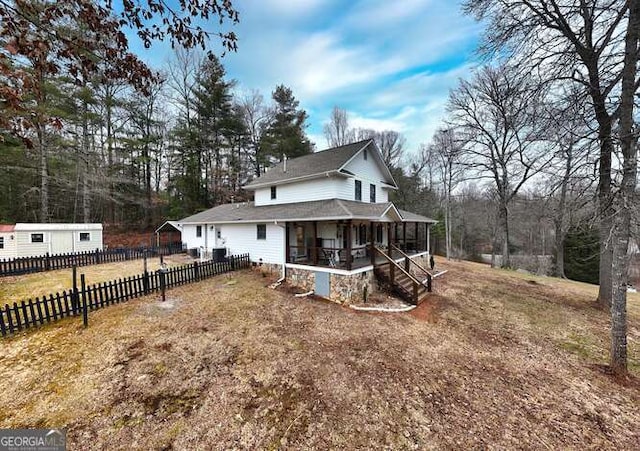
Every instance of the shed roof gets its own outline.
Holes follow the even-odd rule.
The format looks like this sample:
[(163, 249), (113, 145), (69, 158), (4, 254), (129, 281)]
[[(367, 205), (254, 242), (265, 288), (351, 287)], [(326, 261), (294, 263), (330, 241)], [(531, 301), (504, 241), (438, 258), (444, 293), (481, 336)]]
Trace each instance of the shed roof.
[(103, 228), (102, 223), (18, 223), (14, 226), (16, 231), (58, 231), (69, 230), (74, 231), (78, 230), (82, 231), (87, 230), (102, 230)]
[(180, 224), (176, 221), (175, 221), (170, 220), (166, 221), (160, 226), (155, 230), (155, 233), (166, 232), (174, 232), (176, 231), (181, 232), (182, 228)]
[(15, 225), (13, 224), (0, 224), (0, 233), (4, 233), (13, 232), (15, 228)]

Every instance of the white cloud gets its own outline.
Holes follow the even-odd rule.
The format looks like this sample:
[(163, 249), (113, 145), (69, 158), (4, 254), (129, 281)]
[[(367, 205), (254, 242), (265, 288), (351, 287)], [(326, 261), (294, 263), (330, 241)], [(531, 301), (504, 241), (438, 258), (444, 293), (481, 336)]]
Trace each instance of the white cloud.
[(449, 88), (455, 84), (457, 79), (468, 75), (471, 65), (462, 58), (469, 57), (480, 28), (470, 18), (461, 16), (457, 2), (430, 0), (364, 0), (349, 2), (338, 0), (268, 0), (250, 3), (239, 0), (243, 7), (238, 31), (240, 48), (238, 54), (231, 54), (224, 60), (230, 75), (238, 79), (244, 88), (258, 88), (267, 97), (279, 82), (289, 86), (309, 114), (309, 135), (319, 149), (327, 147), (321, 127), (327, 121), (332, 107), (338, 105), (351, 113), (351, 126), (381, 130), (393, 129), (406, 134), (409, 149), (416, 149), (420, 143), (428, 141), (442, 119)]

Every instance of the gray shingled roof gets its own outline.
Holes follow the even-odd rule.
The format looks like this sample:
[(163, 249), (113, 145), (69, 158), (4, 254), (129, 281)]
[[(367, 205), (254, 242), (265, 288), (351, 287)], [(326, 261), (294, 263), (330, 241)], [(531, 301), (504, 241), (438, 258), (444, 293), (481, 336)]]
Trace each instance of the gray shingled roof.
[(360, 150), (366, 146), (372, 139), (370, 139), (322, 151), (296, 158), (287, 160), (287, 169), (285, 173), (284, 168), (284, 161), (271, 168), (265, 173), (245, 186), (245, 188), (249, 188), (283, 182), (287, 180), (308, 177), (329, 172), (336, 172), (351, 158)]
[(256, 207), (253, 202), (221, 205), (180, 220), (179, 224), (192, 223), (225, 223), (234, 222), (279, 221), (287, 221), (317, 219), (317, 220), (330, 219), (379, 219), (392, 203), (377, 203), (373, 204), (336, 199), (261, 206)]
[[(335, 199), (262, 206), (256, 207), (253, 202), (221, 205), (183, 219), (177, 222), (181, 224), (196, 223), (224, 223), (270, 221), (289, 221), (343, 219), (355, 219), (374, 220), (378, 219), (391, 207), (395, 208), (392, 203), (368, 203)], [(437, 222), (428, 218), (408, 212), (401, 212), (402, 217), (409, 222)]]
[(398, 209), (398, 210), (403, 218), (404, 222), (419, 222), (432, 223), (436, 223), (439, 221), (420, 215), (407, 211)]

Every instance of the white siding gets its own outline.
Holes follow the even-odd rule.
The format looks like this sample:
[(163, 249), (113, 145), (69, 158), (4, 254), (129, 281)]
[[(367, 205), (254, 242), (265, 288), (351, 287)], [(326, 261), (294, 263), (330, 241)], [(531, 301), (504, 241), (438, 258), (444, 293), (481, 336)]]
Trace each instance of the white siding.
[(90, 241), (80, 241), (80, 231), (74, 233), (74, 240), (75, 252), (95, 251), (97, 249), (103, 249), (103, 234), (101, 230), (92, 230), (81, 233), (90, 233)]
[(202, 247), (208, 251), (215, 247), (216, 247), (215, 234), (215, 228), (213, 224), (201, 224), (202, 230), (202, 236), (197, 238), (197, 226), (195, 225), (185, 224), (187, 225), (183, 225), (182, 234), (182, 240), (188, 249), (198, 248)]
[(348, 172), (354, 173), (353, 177), (332, 176), (280, 185), (276, 186), (276, 199), (271, 199), (271, 187), (266, 187), (255, 190), (255, 206), (293, 203), (337, 198), (347, 200), (355, 200), (355, 180), (360, 180), (362, 184), (362, 202), (370, 203), (370, 185), (374, 184), (376, 188), (376, 203), (388, 202), (388, 189), (382, 187), (382, 182), (386, 177), (385, 173), (378, 163), (377, 159), (369, 148), (367, 160), (364, 160), (364, 152), (360, 152), (345, 168)]
[[(49, 244), (51, 237), (51, 232), (33, 231), (15, 231), (17, 250), (17, 256), (20, 257), (38, 256), (45, 255), (49, 250)], [(44, 236), (44, 243), (31, 243), (31, 233), (42, 233)]]
[[(16, 241), (15, 236), (15, 232), (0, 232), (0, 238), (3, 238), (3, 247), (0, 251), (0, 260), (5, 259), (15, 258), (17, 255)], [(10, 238), (14, 235), (14, 239)]]
[(368, 157), (366, 161), (364, 158), (364, 150), (355, 156), (353, 160), (348, 163), (345, 167), (346, 170), (356, 175), (357, 178), (367, 182), (368, 183), (372, 183), (379, 185), (385, 180), (386, 176), (382, 169), (377, 162), (377, 158), (373, 154), (372, 150), (368, 148)]
[[(355, 178), (341, 179), (335, 184), (337, 189), (335, 198), (350, 200), (355, 200), (355, 180), (360, 180), (362, 183), (362, 202), (368, 203), (370, 200), (370, 186), (371, 182), (358, 177)], [(384, 203), (388, 202), (388, 189), (383, 188), (378, 183), (376, 186), (376, 203)]]
[(271, 195), (270, 187), (257, 189), (255, 192), (255, 206), (282, 204), (309, 201), (313, 201), (336, 198), (340, 182), (346, 180), (341, 177), (323, 177), (325, 178), (316, 179), (281, 185), (276, 186), (276, 199), (272, 200)]
[(221, 240), (224, 240), (228, 254), (236, 255), (240, 254), (249, 253), (251, 261), (276, 264), (284, 264), (284, 225), (266, 224), (266, 240), (257, 240), (257, 224), (253, 223), (251, 224), (223, 224), (218, 226), (221, 230)]

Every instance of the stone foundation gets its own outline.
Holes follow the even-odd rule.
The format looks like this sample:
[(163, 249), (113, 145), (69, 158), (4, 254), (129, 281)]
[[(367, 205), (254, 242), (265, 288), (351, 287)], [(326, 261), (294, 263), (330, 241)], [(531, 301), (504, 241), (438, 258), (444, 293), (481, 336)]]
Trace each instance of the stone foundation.
[(372, 269), (368, 271), (350, 275), (331, 274), (330, 279), (330, 300), (343, 304), (360, 303), (364, 301), (365, 297), (379, 290), (378, 284)]
[[(352, 274), (343, 274), (329, 273), (329, 300), (341, 304), (351, 304), (363, 302), (365, 297), (380, 291), (380, 287), (372, 269)], [(316, 271), (313, 269), (287, 268), (286, 272), (287, 281), (292, 285), (297, 287), (304, 292), (315, 290), (315, 275)], [(412, 259), (426, 269), (428, 269), (429, 259), (429, 255), (423, 255)]]
[(266, 276), (277, 276), (278, 280), (282, 275), (282, 265), (278, 264), (262, 263), (255, 263), (253, 268), (261, 273)]
[(287, 280), (290, 284), (299, 288), (305, 292), (315, 290), (315, 272), (311, 270), (300, 269), (296, 268), (286, 268), (286, 276)]

